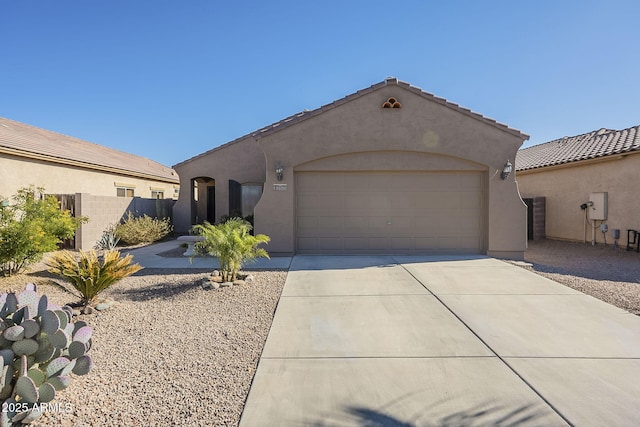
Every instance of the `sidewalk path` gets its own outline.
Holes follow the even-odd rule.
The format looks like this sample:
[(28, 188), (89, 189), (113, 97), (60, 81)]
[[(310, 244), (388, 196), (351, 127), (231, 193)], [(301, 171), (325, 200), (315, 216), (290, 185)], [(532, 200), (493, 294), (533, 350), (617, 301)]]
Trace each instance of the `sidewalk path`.
[[(219, 264), (216, 258), (210, 257), (195, 257), (191, 260), (190, 257), (165, 257), (157, 255), (177, 248), (181, 245), (177, 240), (166, 241), (126, 251), (134, 256), (134, 262), (139, 264), (146, 268), (192, 269), (214, 269), (219, 268)], [(244, 270), (257, 269), (288, 269), (292, 259), (291, 257), (274, 257), (270, 259), (262, 258), (257, 259), (253, 262), (246, 264)]]

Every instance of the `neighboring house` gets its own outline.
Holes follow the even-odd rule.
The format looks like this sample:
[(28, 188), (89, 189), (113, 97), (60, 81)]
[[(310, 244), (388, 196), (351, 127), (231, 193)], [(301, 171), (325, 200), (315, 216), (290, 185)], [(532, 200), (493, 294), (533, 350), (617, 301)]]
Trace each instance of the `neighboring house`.
[(179, 178), (174, 170), (151, 160), (4, 118), (0, 118), (0, 200), (9, 199), (18, 189), (32, 185), (44, 188), (46, 193), (58, 195), (63, 207), (78, 216), (89, 216), (89, 223), (83, 224), (77, 232), (74, 245), (78, 249), (91, 249), (107, 227), (120, 221), (128, 210), (137, 215), (148, 214), (152, 216), (171, 216), (171, 209), (179, 190)]
[(178, 231), (187, 231), (194, 223), (218, 221), (224, 215), (255, 215), (255, 229), (272, 237), (268, 249), (271, 254), (356, 253), (477, 253), (501, 257), (522, 258), (526, 247), (526, 208), (519, 196), (513, 174), (502, 179), (501, 175), (507, 161), (514, 162), (517, 151), (528, 135), (393, 78), (384, 81), (312, 111), (305, 111), (223, 145), (174, 166), (181, 179), (180, 197), (174, 208), (174, 221)]
[[(603, 242), (606, 236), (607, 243), (613, 243), (614, 229), (621, 230), (620, 244), (627, 245), (627, 230), (640, 230), (640, 194), (638, 190), (640, 183), (640, 125), (626, 129), (620, 130), (602, 129), (571, 137), (566, 137), (520, 150), (516, 160), (517, 180), (522, 198), (543, 198), (546, 205), (544, 220), (546, 238), (567, 240)], [(591, 217), (595, 217), (593, 210), (598, 204), (581, 209), (593, 193), (607, 193), (607, 219), (592, 221)], [(599, 227), (603, 223), (607, 225), (608, 230), (604, 236)]]
[(58, 194), (88, 193), (100, 196), (109, 196), (176, 199), (179, 186), (178, 176), (171, 168), (145, 158), (95, 144), (79, 139), (0, 117), (0, 196), (7, 198), (13, 194), (20, 188), (31, 184), (44, 187), (47, 193)]

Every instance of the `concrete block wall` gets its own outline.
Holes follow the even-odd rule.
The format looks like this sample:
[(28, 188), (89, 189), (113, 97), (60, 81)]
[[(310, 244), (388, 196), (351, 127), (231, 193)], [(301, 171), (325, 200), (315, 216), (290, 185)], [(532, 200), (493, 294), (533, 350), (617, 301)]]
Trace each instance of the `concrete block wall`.
[(75, 202), (75, 210), (76, 216), (86, 216), (90, 219), (88, 223), (81, 225), (80, 229), (76, 232), (76, 249), (91, 250), (101, 237), (105, 229), (110, 225), (118, 223), (126, 213), (134, 198), (126, 197), (95, 196), (87, 193), (76, 193)]
[(88, 216), (89, 222), (81, 225), (80, 229), (76, 232), (76, 249), (91, 250), (109, 226), (117, 224), (130, 211), (136, 216), (148, 215), (153, 218), (163, 218), (172, 216), (172, 210), (175, 200), (167, 199), (144, 199), (137, 197), (124, 197), (98, 196), (85, 193), (75, 193), (75, 216)]

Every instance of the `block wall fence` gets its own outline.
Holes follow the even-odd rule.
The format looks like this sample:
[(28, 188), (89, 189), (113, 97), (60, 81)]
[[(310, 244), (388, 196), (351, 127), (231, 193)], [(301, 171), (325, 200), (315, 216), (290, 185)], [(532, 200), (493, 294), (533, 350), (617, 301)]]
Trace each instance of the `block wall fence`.
[(91, 250), (107, 228), (121, 221), (130, 210), (136, 216), (146, 215), (159, 218), (172, 218), (172, 210), (175, 200), (167, 199), (147, 199), (136, 197), (121, 197), (97, 196), (86, 193), (75, 193), (75, 216), (88, 216), (89, 222), (81, 226), (76, 233), (75, 249)]

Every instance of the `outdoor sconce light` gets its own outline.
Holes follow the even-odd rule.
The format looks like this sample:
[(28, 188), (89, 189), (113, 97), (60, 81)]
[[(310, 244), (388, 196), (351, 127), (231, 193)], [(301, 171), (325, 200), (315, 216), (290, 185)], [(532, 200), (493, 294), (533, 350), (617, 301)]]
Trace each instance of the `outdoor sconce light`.
[(509, 160), (506, 162), (501, 173), (501, 179), (504, 180), (511, 174), (513, 167)]
[(0, 207), (3, 208), (8, 207), (9, 205), (9, 201), (5, 199), (4, 199), (0, 201)]
[(275, 170), (276, 176), (278, 181), (282, 181), (283, 177), (283, 173), (284, 169), (280, 162), (278, 162), (278, 163)]

